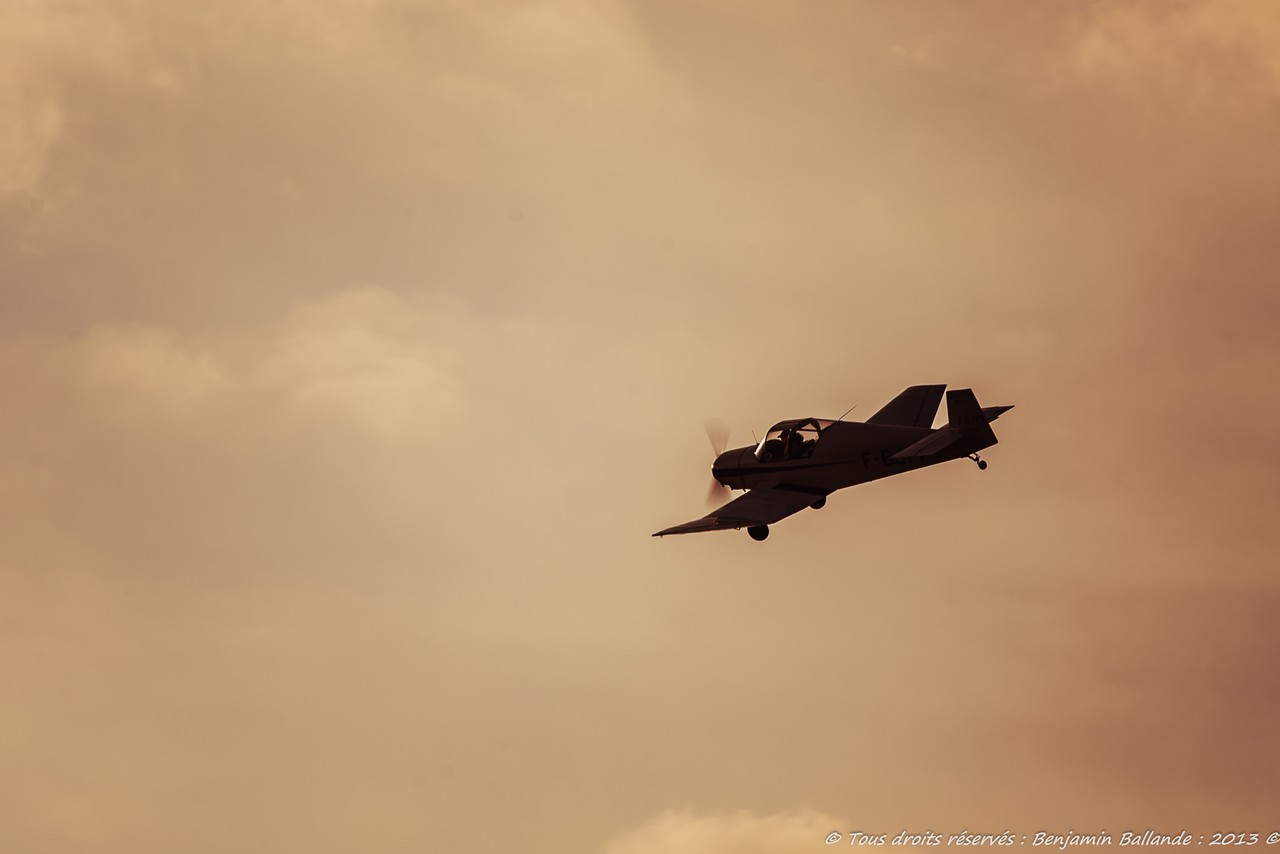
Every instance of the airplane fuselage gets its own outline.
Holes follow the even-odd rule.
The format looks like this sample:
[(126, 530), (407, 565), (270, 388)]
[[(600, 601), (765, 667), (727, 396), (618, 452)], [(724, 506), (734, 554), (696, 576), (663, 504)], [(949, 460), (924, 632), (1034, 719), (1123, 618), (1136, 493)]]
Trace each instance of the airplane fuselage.
[(997, 442), (965, 437), (940, 453), (925, 457), (894, 459), (894, 455), (933, 433), (932, 429), (875, 425), (855, 422), (838, 422), (825, 429), (811, 456), (807, 458), (766, 462), (757, 458), (757, 447), (750, 446), (728, 450), (715, 459), (711, 472), (717, 481), (735, 490), (753, 489), (763, 485), (808, 488), (823, 494), (843, 488), (969, 456)]

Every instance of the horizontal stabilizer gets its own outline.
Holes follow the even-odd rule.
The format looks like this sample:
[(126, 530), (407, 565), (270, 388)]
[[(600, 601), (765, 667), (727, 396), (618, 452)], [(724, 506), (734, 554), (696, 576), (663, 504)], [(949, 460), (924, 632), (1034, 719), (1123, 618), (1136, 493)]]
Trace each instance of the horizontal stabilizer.
[(960, 439), (963, 435), (959, 429), (948, 427), (934, 432), (892, 456), (891, 460), (903, 460), (915, 457), (925, 457), (934, 455), (949, 447)]
[(1013, 408), (1013, 405), (1003, 406), (985, 407), (981, 410), (986, 416), (989, 423), (999, 418), (1004, 413)]

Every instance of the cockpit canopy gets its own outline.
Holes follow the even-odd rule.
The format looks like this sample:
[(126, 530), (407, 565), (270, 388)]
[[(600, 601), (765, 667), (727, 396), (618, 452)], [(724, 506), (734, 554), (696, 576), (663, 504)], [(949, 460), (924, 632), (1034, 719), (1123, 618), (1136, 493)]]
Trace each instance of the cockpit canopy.
[(806, 458), (812, 456), (823, 431), (835, 422), (831, 420), (807, 418), (779, 422), (767, 434), (756, 450), (756, 456), (759, 461), (765, 463)]

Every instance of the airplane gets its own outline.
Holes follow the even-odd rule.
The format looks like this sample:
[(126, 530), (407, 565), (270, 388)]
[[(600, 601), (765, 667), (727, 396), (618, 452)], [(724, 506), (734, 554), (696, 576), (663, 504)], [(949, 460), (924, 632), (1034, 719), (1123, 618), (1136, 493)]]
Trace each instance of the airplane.
[(716, 457), (712, 466), (712, 491), (749, 490), (701, 518), (656, 532), (652, 537), (745, 528), (753, 540), (762, 541), (769, 536), (769, 526), (806, 508), (822, 509), (828, 496), (836, 490), (962, 458), (972, 459), (982, 471), (988, 466), (977, 453), (998, 443), (990, 424), (1014, 406), (980, 407), (972, 389), (954, 389), (946, 392), (949, 423), (937, 429), (931, 427), (947, 385), (916, 385), (905, 390), (864, 422), (809, 418), (782, 421), (773, 426), (758, 444), (725, 451), (727, 428), (717, 438), (709, 422), (708, 431)]

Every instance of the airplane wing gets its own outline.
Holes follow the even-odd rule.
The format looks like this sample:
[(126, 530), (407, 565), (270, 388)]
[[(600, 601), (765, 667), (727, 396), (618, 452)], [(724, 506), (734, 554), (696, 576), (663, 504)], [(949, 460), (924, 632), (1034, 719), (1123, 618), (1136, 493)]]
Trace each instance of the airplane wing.
[(867, 420), (867, 424), (931, 428), (946, 388), (945, 384), (914, 386), (906, 389)]
[(892, 456), (891, 460), (900, 460), (914, 457), (931, 456), (943, 450), (958, 441), (963, 435), (959, 429), (947, 427), (934, 432)]
[(800, 511), (827, 495), (831, 491), (783, 484), (755, 488), (736, 498), (704, 517), (657, 532), (653, 536), (660, 537), (668, 535), (732, 529), (772, 524)]

